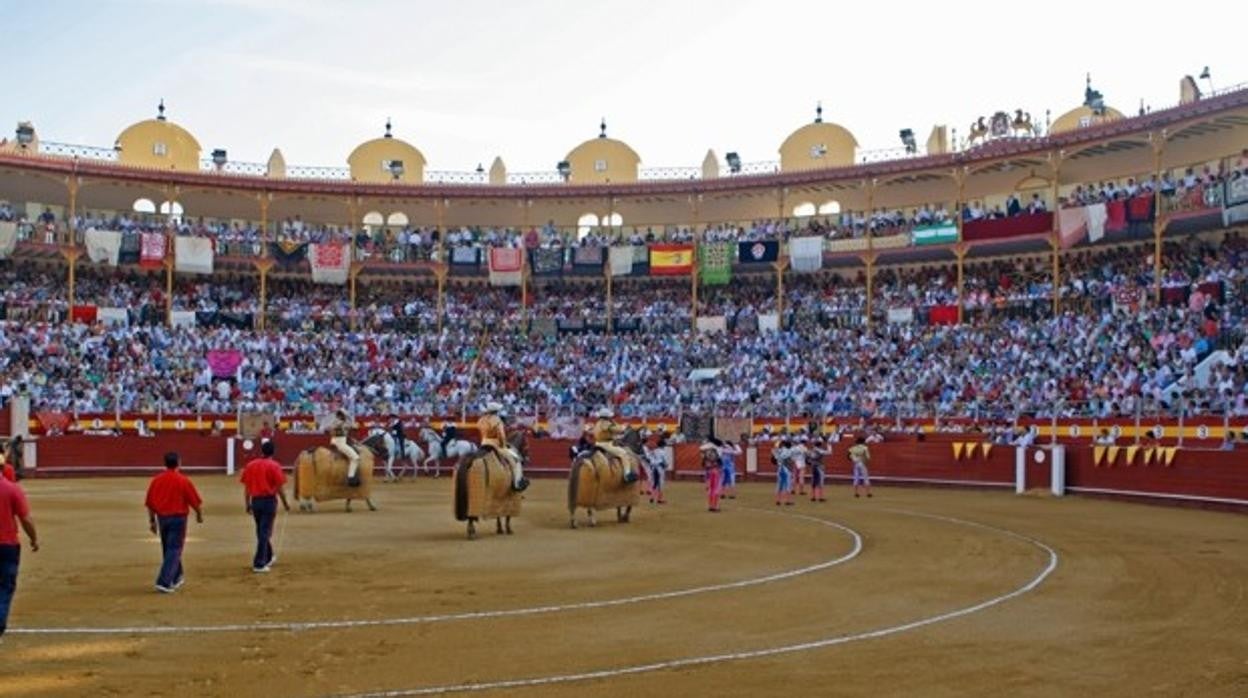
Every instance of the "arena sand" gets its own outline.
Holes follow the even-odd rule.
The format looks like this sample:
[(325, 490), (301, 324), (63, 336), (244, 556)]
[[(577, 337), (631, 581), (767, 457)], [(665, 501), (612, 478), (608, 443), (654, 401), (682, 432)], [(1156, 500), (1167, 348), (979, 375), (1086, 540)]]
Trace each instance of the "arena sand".
[[(1239, 515), (1090, 500), (1021, 498), (1002, 492), (877, 489), (877, 498), (854, 500), (842, 486), (831, 489), (829, 502), (776, 509), (768, 485), (750, 484), (718, 514), (709, 514), (697, 484), (674, 484), (666, 507), (644, 505), (627, 526), (606, 515), (597, 529), (568, 530), (562, 481), (536, 480), (512, 536), (496, 536), (490, 523), (472, 543), (452, 516), (447, 478), (376, 487), (380, 512), (343, 513), (341, 503), (324, 503), (316, 514), (290, 515), (272, 574), (251, 573), (252, 533), (239, 488), (230, 478), (199, 476), (207, 523), (190, 527), (186, 587), (171, 597), (152, 590), (159, 552), (142, 508), (144, 479), (27, 480), (44, 550), (24, 557), (9, 635), (0, 647), (0, 696), (325, 696), (563, 676), (792, 645), (907, 625), (1005, 596), (1041, 577), (1053, 560), (1043, 548), (997, 530), (920, 516), (928, 513), (1004, 529), (1052, 546), (1057, 567), (1032, 589), (994, 605), (930, 625), (805, 651), (484, 693), (492, 695), (943, 696), (1248, 696), (1248, 518)], [(21, 629), (188, 626), (387, 619), (567, 605), (747, 581), (823, 563), (820, 570), (759, 584), (611, 606), (397, 625), (157, 634), (23, 634)], [(850, 533), (805, 517), (835, 521), (861, 534), (861, 552), (848, 560), (856, 543)]]

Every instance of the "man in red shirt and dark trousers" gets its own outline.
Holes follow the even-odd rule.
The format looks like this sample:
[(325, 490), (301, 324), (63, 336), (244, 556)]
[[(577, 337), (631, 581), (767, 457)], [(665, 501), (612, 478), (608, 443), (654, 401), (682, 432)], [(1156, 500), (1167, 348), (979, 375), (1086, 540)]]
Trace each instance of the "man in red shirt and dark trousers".
[(188, 512), (193, 509), (198, 523), (203, 523), (200, 496), (189, 478), (179, 471), (180, 459), (176, 452), (167, 452), (164, 458), (166, 470), (151, 480), (147, 493), (146, 500), (151, 531), (160, 535), (163, 554), (163, 561), (156, 582), (156, 589), (163, 593), (172, 593), (182, 586), (184, 579), (181, 559), (186, 535)]
[(286, 479), (280, 464), (272, 458), (275, 444), (270, 440), (261, 444), (262, 458), (252, 460), (246, 464), (240, 478), (245, 490), (245, 507), (247, 512), (253, 515), (255, 522), (257, 545), (253, 561), (253, 573), (268, 573), (275, 560), (271, 539), (277, 514), (277, 500), (279, 496), (285, 511), (290, 510), (284, 489)]
[(18, 536), (18, 521), (27, 534), (32, 552), (37, 552), (39, 548), (35, 526), (30, 516), (28, 504), (24, 492), (16, 483), (0, 478), (0, 639), (4, 635), (12, 598), (15, 592), (20, 560), (20, 540)]

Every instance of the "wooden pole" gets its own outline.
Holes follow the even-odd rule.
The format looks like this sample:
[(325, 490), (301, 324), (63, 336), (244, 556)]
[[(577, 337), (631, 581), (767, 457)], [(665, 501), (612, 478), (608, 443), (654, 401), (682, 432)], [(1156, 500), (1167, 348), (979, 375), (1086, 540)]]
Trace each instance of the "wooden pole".
[(1160, 307), (1162, 298), (1162, 242), (1164, 231), (1168, 224), (1169, 214), (1162, 211), (1161, 188), (1161, 165), (1166, 139), (1166, 133), (1164, 129), (1156, 139), (1150, 133), (1150, 138), (1153, 142), (1154, 158), (1154, 292), (1154, 307)]
[[(268, 231), (268, 212), (270, 201), (270, 194), (266, 191), (259, 194), (260, 216), (260, 243), (261, 247), (260, 256), (266, 259), (269, 255), (269, 247), (270, 237)], [(261, 280), (263, 285), (264, 273), (262, 272)]]
[(1065, 154), (1060, 151), (1052, 155), (1052, 172), (1051, 195), (1053, 213), (1052, 234), (1050, 242), (1052, 249), (1052, 281), (1053, 285), (1052, 298), (1052, 310), (1054, 319), (1060, 315), (1061, 278), (1060, 273), (1060, 254), (1061, 250), (1059, 229), (1058, 198), (1061, 162)]
[(954, 203), (953, 212), (957, 233), (957, 242), (954, 248), (957, 264), (957, 321), (960, 326), (964, 321), (964, 304), (963, 300), (964, 294), (964, 258), (969, 248), (964, 242), (963, 220), (962, 211), (965, 188), (966, 168), (961, 170), (955, 169), (953, 175), (958, 188), (958, 195)]
[(448, 268), (445, 263), (440, 263), (435, 269), (435, 275), (437, 282), (437, 316), (436, 325), (439, 336), (443, 329), (443, 318), (445, 307), (445, 284), (447, 276)]
[(957, 323), (961, 325), (964, 321), (964, 260), (967, 250), (964, 243), (958, 242), (954, 249), (956, 260), (956, 282), (957, 304)]
[(263, 258), (256, 261), (255, 265), (259, 274), (259, 304), (260, 314), (257, 325), (259, 330), (264, 331), (267, 327), (267, 276), (269, 272), (275, 264), (274, 260), (267, 258)]
[(698, 307), (698, 277), (699, 247), (704, 236), (698, 229), (700, 194), (689, 197), (692, 210), (693, 232), (693, 242), (691, 260), (691, 331), (697, 332)]
[(876, 252), (867, 252), (862, 258), (866, 265), (866, 317), (867, 329), (870, 330), (873, 322), (873, 291), (874, 269), (876, 258)]
[(776, 304), (778, 327), (781, 322), (784, 311), (784, 273), (788, 266), (788, 258), (779, 258), (775, 264), (775, 268), (777, 276), (776, 285)]
[[(76, 231), (76, 207), (79, 184), (77, 174), (70, 176), (67, 181), (68, 192), (69, 196), (69, 209), (67, 229), (67, 237), (66, 244), (73, 245), (77, 244)], [(75, 158), (75, 169), (78, 164)]]
[(65, 321), (72, 324), (73, 311), (75, 306), (76, 286), (76, 265), (77, 261), (81, 255), (81, 250), (74, 246), (63, 246), (60, 251), (68, 263), (68, 311)]
[(608, 335), (613, 335), (613, 278), (608, 260), (608, 262), (604, 267), (606, 286), (606, 313), (607, 331)]

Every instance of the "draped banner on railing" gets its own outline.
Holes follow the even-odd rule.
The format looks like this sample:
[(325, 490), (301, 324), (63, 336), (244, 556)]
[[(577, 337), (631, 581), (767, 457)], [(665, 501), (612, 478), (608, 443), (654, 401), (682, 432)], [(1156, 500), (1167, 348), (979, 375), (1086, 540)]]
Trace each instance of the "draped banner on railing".
[(755, 241), (751, 242), (738, 242), (738, 257), (740, 262), (745, 264), (775, 262), (779, 258), (779, 241)]
[(951, 244), (957, 242), (957, 225), (951, 222), (915, 227), (912, 231), (913, 244), (918, 245)]
[(584, 246), (575, 248), (573, 258), (573, 269), (580, 273), (592, 273), (601, 274), (606, 260), (607, 248), (600, 246)]
[(214, 251), (212, 238), (200, 237), (177, 236), (175, 240), (175, 268), (177, 272), (189, 273), (212, 274), (214, 269)]
[(16, 246), (17, 238), (17, 228), (15, 223), (5, 221), (0, 223), (0, 259), (6, 259), (11, 256)]
[(953, 325), (957, 324), (957, 305), (938, 305), (930, 308), (928, 318), (930, 325)]
[(1224, 184), (1223, 211), (1223, 219), (1224, 225), (1229, 226), (1233, 224), (1248, 221), (1248, 176), (1242, 176), (1229, 180)]
[(214, 377), (221, 378), (233, 378), (243, 359), (243, 353), (239, 350), (227, 349), (209, 350), (205, 356)]
[(701, 316), (696, 319), (697, 328), (699, 332), (714, 333), (726, 331), (726, 320), (725, 316)]
[(634, 245), (616, 245), (609, 248), (609, 270), (612, 277), (630, 275), (633, 273), (634, 259)]
[(151, 268), (159, 267), (163, 264), (166, 253), (167, 237), (162, 233), (142, 233), (141, 238), (139, 264), (144, 267)]
[(910, 246), (912, 242), (911, 235), (904, 233), (900, 233), (894, 235), (878, 237), (871, 242), (874, 249), (896, 249)]
[(450, 264), (460, 266), (478, 266), (480, 263), (479, 248), (468, 246), (457, 246), (452, 248)]
[(349, 251), (344, 243), (318, 243), (310, 245), (309, 256), (311, 264), (312, 279), (314, 283), (342, 285), (346, 283), (350, 269), (350, 256)]
[(686, 275), (692, 273), (693, 263), (693, 249), (692, 245), (672, 244), (664, 244), (660, 245), (650, 245), (649, 252), (650, 275)]
[(104, 262), (114, 266), (118, 264), (121, 242), (121, 234), (115, 231), (101, 230), (90, 228), (84, 233), (84, 242), (89, 259), (94, 262)]
[(838, 253), (860, 251), (866, 250), (868, 246), (868, 241), (864, 238), (842, 238), (828, 241), (826, 247), (829, 252)]
[(516, 248), (503, 248), (491, 247), (489, 251), (489, 276), (491, 285), (498, 286), (519, 286), (522, 280), (523, 250)]
[(125, 327), (129, 325), (129, 318), (127, 308), (107, 307), (99, 307), (97, 310), (97, 320), (105, 325)]
[(819, 270), (822, 266), (824, 238), (820, 236), (808, 236), (791, 238), (789, 245), (789, 250), (792, 267), (795, 272), (811, 272)]
[(182, 327), (187, 328), (194, 328), (196, 324), (196, 313), (193, 311), (175, 311), (171, 312), (171, 323), (173, 327), (178, 328)]
[(963, 226), (963, 239), (969, 241), (1003, 239), (1041, 233), (1051, 232), (1053, 225), (1053, 215), (1049, 212), (1040, 212), (1004, 218), (992, 219), (984, 219), (965, 222)]
[(303, 260), (307, 257), (309, 243), (289, 240), (283, 240), (278, 242), (270, 243), (270, 252), (273, 259), (280, 264), (295, 264)]
[(699, 276), (703, 285), (726, 285), (731, 281), (732, 271), (733, 242), (715, 242), (702, 244), (699, 251)]
[(530, 270), (532, 275), (542, 277), (562, 275), (564, 259), (564, 248), (539, 248), (530, 251)]

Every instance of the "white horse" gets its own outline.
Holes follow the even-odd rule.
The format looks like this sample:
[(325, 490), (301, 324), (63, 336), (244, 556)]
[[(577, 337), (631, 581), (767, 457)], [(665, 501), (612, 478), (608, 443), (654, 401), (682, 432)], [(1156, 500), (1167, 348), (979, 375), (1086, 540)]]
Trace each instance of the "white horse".
[(401, 466), (397, 474), (394, 470), (394, 464), (397, 459), (407, 459), (411, 464), (413, 478), (417, 475), (418, 467), (425, 464), (424, 452), (413, 439), (404, 439), (404, 453), (399, 453), (396, 438), (388, 431), (379, 429), (374, 431), (365, 442), (366, 445), (375, 440), (380, 442), (387, 454), (385, 466), (385, 480), (392, 481), (401, 478), (406, 470), (406, 465)]
[(438, 477), (441, 462), (448, 458), (457, 460), (461, 457), (475, 453), (479, 448), (470, 441), (458, 438), (453, 439), (447, 443), (445, 453), (442, 444), (443, 437), (432, 428), (424, 427), (421, 431), (421, 439), (425, 442), (427, 455), (424, 460), (423, 465), (424, 469), (434, 467), (434, 477)]

